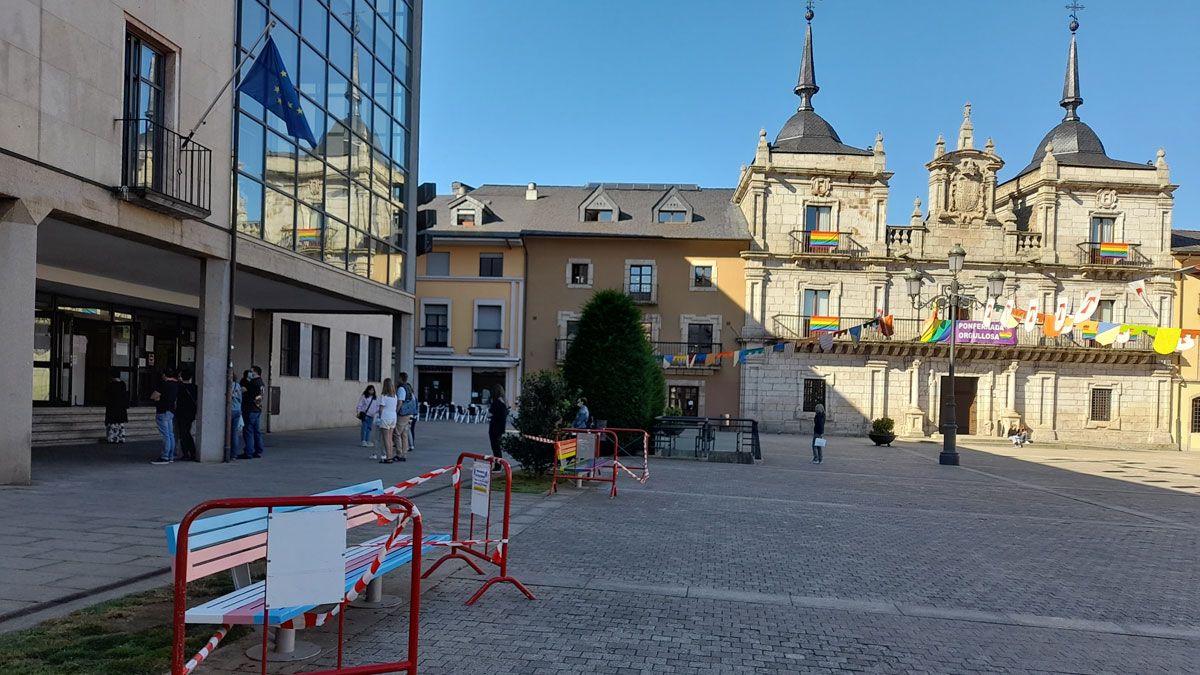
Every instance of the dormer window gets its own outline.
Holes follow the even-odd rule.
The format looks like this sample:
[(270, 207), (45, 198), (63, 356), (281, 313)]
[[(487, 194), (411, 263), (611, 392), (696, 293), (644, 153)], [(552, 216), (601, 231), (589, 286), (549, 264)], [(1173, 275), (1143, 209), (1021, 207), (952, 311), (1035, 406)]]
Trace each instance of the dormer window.
[(682, 210), (660, 210), (658, 214), (658, 223), (682, 223), (687, 221), (687, 212)]
[(460, 227), (474, 227), (476, 223), (476, 220), (474, 211), (459, 211), (456, 216), (456, 224)]
[(591, 208), (585, 209), (584, 218), (584, 222), (613, 222), (613, 211), (610, 209), (596, 209)]
[(684, 197), (678, 186), (672, 186), (665, 191), (653, 208), (653, 219), (658, 223), (690, 223), (694, 221), (692, 206)]

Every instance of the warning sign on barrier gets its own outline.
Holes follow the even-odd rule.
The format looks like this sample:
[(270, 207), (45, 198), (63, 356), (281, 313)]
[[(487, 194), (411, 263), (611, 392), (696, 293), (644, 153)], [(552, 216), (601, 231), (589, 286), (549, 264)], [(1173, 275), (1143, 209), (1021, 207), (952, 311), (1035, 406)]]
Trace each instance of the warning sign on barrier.
[(489, 462), (476, 460), (473, 464), (472, 470), (471, 503), (471, 514), (487, 518), (489, 511), (489, 506), (491, 471), (491, 466)]

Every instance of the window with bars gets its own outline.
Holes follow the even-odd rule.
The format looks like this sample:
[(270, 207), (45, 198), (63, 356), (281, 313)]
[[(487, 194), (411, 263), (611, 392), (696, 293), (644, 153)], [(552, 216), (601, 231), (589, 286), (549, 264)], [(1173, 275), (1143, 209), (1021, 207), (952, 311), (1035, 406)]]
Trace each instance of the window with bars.
[(330, 331), (329, 327), (312, 326), (311, 353), (311, 367), (310, 378), (329, 379)]
[(824, 379), (814, 378), (807, 378), (803, 380), (802, 401), (804, 412), (815, 412), (817, 404), (825, 405), (825, 398), (826, 384)]
[(280, 359), (281, 375), (295, 377), (300, 375), (300, 323), (282, 319), (281, 324)]
[(1112, 388), (1092, 388), (1091, 395), (1089, 417), (1089, 421), (1104, 422), (1111, 421), (1112, 403)]
[(1200, 396), (1192, 399), (1191, 410), (1191, 433), (1200, 433)]

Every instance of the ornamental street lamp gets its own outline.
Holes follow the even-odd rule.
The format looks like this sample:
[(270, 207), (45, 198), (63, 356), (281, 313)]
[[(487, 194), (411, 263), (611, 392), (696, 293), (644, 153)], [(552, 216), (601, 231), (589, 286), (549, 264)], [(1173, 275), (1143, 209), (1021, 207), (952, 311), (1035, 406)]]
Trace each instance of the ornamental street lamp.
[[(955, 376), (958, 311), (960, 307), (980, 306), (986, 308), (986, 304), (971, 296), (961, 294), (958, 277), (963, 268), (967, 254), (961, 244), (956, 244), (948, 253), (948, 266), (951, 273), (951, 282), (949, 288), (939, 290), (935, 296), (924, 302), (919, 299), (925, 275), (914, 270), (905, 275), (906, 287), (914, 308), (919, 309), (932, 305), (949, 313), (951, 324), (948, 378), (949, 382), (949, 396), (944, 402), (944, 414), (941, 429), (943, 437), (943, 448), (939, 456), (939, 464), (944, 465), (959, 465), (959, 455), (956, 446), (957, 427), (955, 389)], [(988, 298), (1002, 296), (1006, 277), (1002, 272), (996, 271), (987, 276)]]

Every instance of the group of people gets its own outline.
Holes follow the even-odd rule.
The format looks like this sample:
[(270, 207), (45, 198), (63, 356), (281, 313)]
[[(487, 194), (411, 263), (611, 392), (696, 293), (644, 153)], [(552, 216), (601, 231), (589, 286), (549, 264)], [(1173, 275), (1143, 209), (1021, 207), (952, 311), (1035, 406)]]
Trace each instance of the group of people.
[(261, 423), (263, 397), (266, 390), (261, 368), (255, 364), (250, 369), (244, 370), (240, 381), (235, 371), (229, 370), (230, 395), (230, 457), (238, 459), (261, 458), (264, 450), (264, 439)]
[[(199, 461), (194, 437), (192, 431), (198, 412), (198, 390), (191, 371), (187, 369), (178, 370), (169, 366), (162, 369), (159, 382), (150, 396), (155, 405), (155, 417), (157, 428), (162, 439), (163, 447), (159, 457), (150, 463), (157, 465), (171, 464), (178, 459), (186, 461)], [(128, 392), (117, 372), (109, 385), (109, 404), (106, 410), (106, 420), (109, 442), (124, 442), (124, 425), (127, 421)], [(110, 414), (114, 420), (110, 424)], [(118, 404), (118, 397), (122, 403)]]
[(1018, 448), (1030, 443), (1031, 431), (1023, 422), (1017, 425), (1012, 425), (1011, 424), (1005, 436)]
[(360, 423), (360, 438), (362, 447), (375, 447), (372, 437), (372, 430), (377, 428), (384, 447), (384, 453), (373, 452), (370, 457), (382, 463), (407, 462), (407, 454), (415, 449), (414, 434), (418, 411), (418, 404), (413, 387), (409, 384), (407, 372), (400, 372), (397, 378), (397, 386), (388, 378), (384, 380), (378, 393), (373, 385), (368, 385), (364, 390), (356, 407), (356, 415)]

